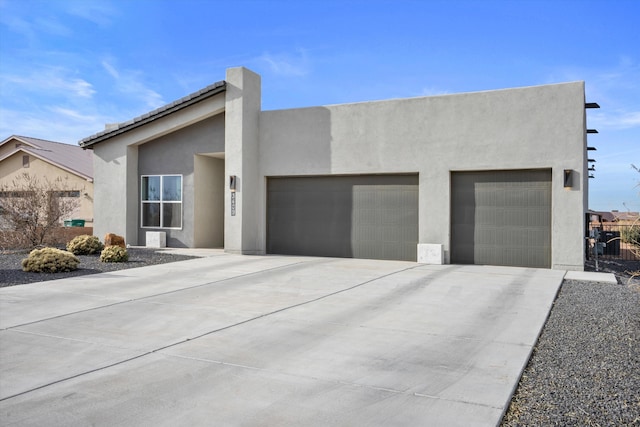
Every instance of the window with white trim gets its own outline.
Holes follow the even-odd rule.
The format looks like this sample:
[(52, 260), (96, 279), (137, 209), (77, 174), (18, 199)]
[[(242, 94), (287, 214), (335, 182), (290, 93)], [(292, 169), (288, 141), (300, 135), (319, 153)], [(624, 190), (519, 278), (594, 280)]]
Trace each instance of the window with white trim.
[(141, 175), (141, 226), (144, 228), (165, 228), (182, 229), (182, 175)]

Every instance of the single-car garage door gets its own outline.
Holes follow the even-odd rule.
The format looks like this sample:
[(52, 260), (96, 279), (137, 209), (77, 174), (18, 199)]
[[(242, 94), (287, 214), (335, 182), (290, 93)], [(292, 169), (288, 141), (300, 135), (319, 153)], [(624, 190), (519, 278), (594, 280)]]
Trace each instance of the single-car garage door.
[(551, 268), (551, 170), (520, 170), (513, 171), (467, 172), (453, 172), (451, 176), (452, 201), (451, 242), (451, 262), (462, 264), (480, 264)]
[(267, 253), (278, 254), (404, 260), (416, 260), (418, 233), (418, 175), (376, 175), (267, 178)]

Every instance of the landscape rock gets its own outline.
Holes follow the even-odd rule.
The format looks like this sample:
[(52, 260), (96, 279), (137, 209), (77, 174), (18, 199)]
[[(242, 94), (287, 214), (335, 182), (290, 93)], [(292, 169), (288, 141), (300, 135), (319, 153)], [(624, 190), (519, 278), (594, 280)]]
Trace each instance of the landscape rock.
[(122, 248), (126, 249), (125, 241), (124, 237), (117, 235), (113, 233), (107, 233), (104, 238), (104, 246), (118, 246)]

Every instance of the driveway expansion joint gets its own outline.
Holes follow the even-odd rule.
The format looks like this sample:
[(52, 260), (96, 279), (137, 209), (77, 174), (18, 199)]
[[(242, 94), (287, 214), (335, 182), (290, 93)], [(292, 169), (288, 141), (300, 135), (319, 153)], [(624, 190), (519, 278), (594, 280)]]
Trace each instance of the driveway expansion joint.
[[(156, 353), (160, 354), (164, 350), (225, 330), (251, 322), (298, 307), (305, 305), (339, 294), (352, 290), (378, 280), (409, 270), (415, 269), (418, 266), (411, 266), (366, 280), (357, 284), (299, 303), (295, 304), (239, 322), (194, 336), (171, 344), (147, 351), (141, 354), (120, 361), (83, 372), (67, 377), (9, 396), (0, 399), (0, 402), (13, 398), (63, 382), (119, 365)], [(91, 311), (116, 305), (139, 301), (153, 297), (172, 293), (187, 289), (191, 289), (221, 282), (241, 277), (249, 276), (258, 273), (251, 272), (246, 274), (181, 289), (144, 297), (122, 301), (104, 306), (87, 309), (22, 324), (3, 329), (4, 330), (11, 330), (23, 333), (66, 340), (64, 339), (95, 345), (101, 345), (103, 344), (82, 340), (78, 340), (57, 336), (23, 331), (19, 329), (21, 327), (76, 314)], [(290, 266), (305, 263), (299, 262), (264, 270), (262, 271), (271, 271)], [(138, 350), (131, 348), (124, 348), (131, 350)], [(120, 347), (110, 346), (116, 348)]]
[[(178, 410), (189, 421), (210, 415), (210, 403), (215, 400), (227, 413), (218, 422), (256, 413), (279, 417), (288, 416), (291, 404), (299, 404), (309, 418), (343, 408), (353, 411), (366, 410), (367, 415), (411, 422), (428, 419), (499, 422), (526, 362), (562, 280), (553, 272), (466, 267), (428, 268), (420, 264), (297, 258), (265, 262), (252, 267), (226, 269), (204, 264), (186, 274), (183, 268), (123, 281), (107, 294), (116, 294), (123, 288), (126, 300), (80, 310), (106, 301), (57, 297), (64, 305), (50, 306), (52, 292), (37, 292), (37, 287), (16, 295), (24, 305), (13, 305), (6, 319), (23, 324), (3, 328), (6, 341), (19, 343), (8, 353), (13, 359), (4, 365), (17, 381), (1, 400), (4, 417), (27, 410), (31, 419), (45, 425), (51, 411), (58, 410), (60, 397), (76, 391), (79, 397), (63, 409), (66, 417), (111, 417), (115, 404), (142, 416), (162, 417), (162, 412)], [(75, 282), (59, 287), (85, 295), (108, 281)], [(185, 306), (210, 308), (221, 300), (219, 315), (194, 313)], [(58, 362), (47, 368), (48, 352), (44, 342), (60, 357)], [(224, 398), (241, 398), (240, 405), (226, 405)], [(141, 393), (132, 403), (126, 393)], [(179, 305), (181, 308), (163, 308), (151, 305)], [(175, 408), (161, 405), (171, 398)], [(88, 404), (87, 396), (102, 396)], [(21, 349), (41, 348), (32, 354)], [(33, 307), (35, 311), (24, 313), (24, 307)], [(277, 329), (265, 335), (265, 327)]]
[(305, 263), (301, 261), (268, 269), (247, 273), (210, 282), (200, 284), (160, 293), (141, 297), (117, 301), (113, 303), (62, 314), (17, 325), (4, 328), (0, 328), (0, 330), (8, 330), (60, 318), (73, 315), (97, 310), (118, 305), (134, 302), (145, 302), (142, 300), (166, 295), (178, 292), (221, 283), (230, 280), (232, 280), (275, 270)]

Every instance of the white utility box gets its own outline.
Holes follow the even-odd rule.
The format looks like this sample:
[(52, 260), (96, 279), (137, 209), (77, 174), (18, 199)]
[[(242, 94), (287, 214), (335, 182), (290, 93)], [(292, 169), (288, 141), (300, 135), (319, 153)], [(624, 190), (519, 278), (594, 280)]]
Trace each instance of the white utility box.
[(444, 264), (444, 250), (442, 244), (435, 244), (419, 243), (417, 246), (417, 262), (425, 264), (437, 264), (439, 265)]
[(166, 248), (166, 232), (155, 232), (147, 231), (146, 234), (146, 247), (159, 248)]

